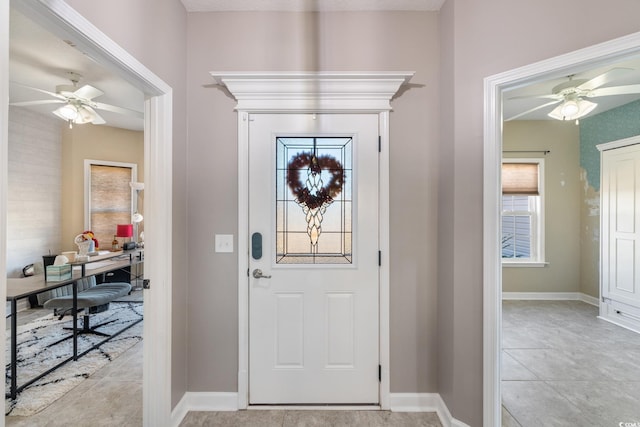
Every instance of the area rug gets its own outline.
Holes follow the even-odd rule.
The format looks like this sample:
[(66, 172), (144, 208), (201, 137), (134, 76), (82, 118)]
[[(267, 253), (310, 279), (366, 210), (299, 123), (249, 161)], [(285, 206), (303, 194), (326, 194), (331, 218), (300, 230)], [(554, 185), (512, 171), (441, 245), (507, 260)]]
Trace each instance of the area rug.
[[(27, 387), (19, 393), (16, 400), (5, 398), (5, 415), (20, 416), (29, 416), (42, 410), (135, 344), (142, 340), (142, 321), (75, 361), (70, 361)], [(51, 345), (64, 337), (71, 335), (71, 331), (62, 328), (72, 326), (73, 319), (69, 314), (61, 320), (50, 314), (18, 328), (18, 369), (18, 385), (23, 384), (61, 361), (71, 356), (73, 352), (73, 340), (69, 339), (57, 344)], [(111, 303), (108, 311), (90, 315), (90, 326), (110, 322), (96, 330), (110, 335), (143, 318), (143, 304), (136, 302), (130, 303)], [(105, 338), (92, 334), (78, 335), (78, 354)], [(5, 387), (7, 395), (10, 390), (10, 368), (7, 364), (5, 378)], [(10, 336), (6, 344), (6, 361), (10, 362)], [(78, 316), (78, 327), (82, 326), (82, 316)]]

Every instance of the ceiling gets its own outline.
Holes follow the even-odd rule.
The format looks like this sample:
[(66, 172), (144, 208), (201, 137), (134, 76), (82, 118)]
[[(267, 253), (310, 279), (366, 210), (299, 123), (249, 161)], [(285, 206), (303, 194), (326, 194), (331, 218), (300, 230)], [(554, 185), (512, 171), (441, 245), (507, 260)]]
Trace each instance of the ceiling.
[[(105, 92), (96, 101), (143, 112), (144, 97), (143, 93), (122, 79), (109, 72), (94, 61), (66, 42), (48, 32), (12, 8), (11, 13), (10, 40), (10, 103), (54, 98), (43, 93), (23, 87), (23, 85), (54, 92), (57, 85), (71, 84), (67, 74), (71, 71), (84, 76), (78, 85), (89, 84)], [(438, 10), (445, 0), (181, 0), (189, 11), (258, 10), (295, 10), (305, 6), (309, 10)], [(549, 101), (549, 99), (519, 98), (552, 93), (552, 87), (568, 80), (568, 76), (559, 76), (505, 92), (503, 103), (503, 116), (507, 119)], [(630, 69), (624, 76), (602, 87), (640, 84), (640, 56), (623, 62), (609, 64), (575, 74), (574, 79), (589, 79), (617, 67)], [(97, 111), (110, 126), (139, 131), (143, 131), (143, 120), (137, 118), (102, 110)], [(599, 104), (590, 116), (640, 99), (640, 94), (590, 98)], [(554, 120), (546, 115), (556, 106), (552, 105), (517, 118), (521, 120)], [(24, 107), (48, 115), (59, 105), (50, 104)]]
[[(532, 98), (518, 98), (522, 97), (531, 97), (537, 95), (551, 94), (554, 87), (559, 84), (569, 80), (568, 76), (564, 75), (505, 92), (503, 100), (503, 116), (505, 120), (553, 100), (550, 99)], [(609, 87), (640, 84), (640, 56), (621, 62), (608, 64), (585, 71), (575, 73), (572, 78), (576, 80), (581, 79), (591, 79), (614, 68), (624, 68), (628, 69), (623, 76), (600, 87)], [(585, 117), (592, 116), (603, 112), (640, 99), (640, 93), (630, 95), (619, 95), (588, 98), (589, 101), (597, 103), (597, 107)], [(547, 115), (559, 104), (554, 104), (530, 113), (518, 118), (518, 120), (555, 120)]]
[[(10, 64), (9, 68), (10, 78), (10, 103), (39, 100), (56, 99), (52, 96), (21, 86), (23, 85), (52, 92), (55, 92), (56, 85), (71, 85), (68, 72), (74, 72), (82, 76), (78, 86), (89, 84), (103, 91), (104, 95), (94, 98), (95, 101), (140, 112), (144, 111), (144, 94), (122, 79), (107, 71), (93, 60), (12, 8), (10, 18)], [(97, 110), (98, 114), (104, 118), (107, 126), (143, 131), (143, 119), (103, 110)], [(46, 104), (42, 105), (23, 107), (37, 112), (55, 117), (51, 112), (60, 106), (60, 104)], [(75, 126), (94, 126), (89, 124)]]
[(387, 11), (391, 10), (422, 11), (438, 11), (445, 0), (181, 0), (188, 12), (239, 11), (366, 11), (374, 11), (378, 10)]

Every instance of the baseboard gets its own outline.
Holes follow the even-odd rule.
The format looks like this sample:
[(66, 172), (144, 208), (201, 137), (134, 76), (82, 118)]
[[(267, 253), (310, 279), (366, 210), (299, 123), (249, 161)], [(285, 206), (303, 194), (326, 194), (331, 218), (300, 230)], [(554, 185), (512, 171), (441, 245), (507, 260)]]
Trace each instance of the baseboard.
[[(436, 412), (441, 421), (443, 427), (469, 427), (468, 425), (452, 417), (450, 412), (446, 405), (438, 393), (391, 393), (389, 397), (390, 405), (390, 410), (397, 412)], [(237, 393), (211, 392), (186, 392), (180, 401), (172, 411), (171, 427), (178, 427), (189, 411), (238, 411), (238, 397)]]
[(441, 397), (438, 393), (391, 393), (389, 397), (390, 405), (390, 409), (395, 412), (436, 412), (443, 426), (444, 427), (470, 427), (466, 424), (453, 418), (449, 410)]
[(578, 300), (595, 306), (599, 306), (598, 298), (579, 292), (502, 292), (502, 300)]
[(594, 306), (598, 307), (599, 305), (599, 299), (595, 297), (582, 293), (580, 293), (580, 298), (579, 298), (581, 301)]
[(172, 411), (172, 419), (171, 426), (178, 427), (189, 411), (238, 411), (238, 396), (236, 392), (186, 392), (180, 401)]

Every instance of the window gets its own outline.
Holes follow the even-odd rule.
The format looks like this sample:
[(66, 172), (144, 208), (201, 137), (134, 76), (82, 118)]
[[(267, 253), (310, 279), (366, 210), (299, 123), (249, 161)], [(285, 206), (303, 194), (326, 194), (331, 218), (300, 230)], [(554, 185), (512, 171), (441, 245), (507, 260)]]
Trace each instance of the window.
[(85, 160), (85, 229), (92, 230), (99, 243), (100, 249), (109, 249), (118, 224), (130, 224), (132, 215), (136, 208), (136, 200), (134, 192), (129, 183), (137, 181), (137, 165), (125, 163)]
[(501, 223), (502, 237), (501, 242), (502, 260), (504, 265), (519, 266), (544, 266), (544, 203), (543, 190), (544, 164), (542, 159), (504, 159), (502, 167), (502, 219)]
[(352, 212), (353, 208), (352, 153), (353, 141), (351, 137), (278, 137), (276, 155), (277, 173), (276, 184), (277, 188), (276, 215), (276, 264), (352, 264)]

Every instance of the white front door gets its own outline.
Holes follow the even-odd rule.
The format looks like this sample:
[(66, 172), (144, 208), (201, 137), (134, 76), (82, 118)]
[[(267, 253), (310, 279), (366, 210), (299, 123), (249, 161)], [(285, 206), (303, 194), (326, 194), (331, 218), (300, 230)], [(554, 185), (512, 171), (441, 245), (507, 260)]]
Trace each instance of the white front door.
[(378, 114), (251, 114), (249, 129), (249, 404), (379, 404), (379, 201)]

